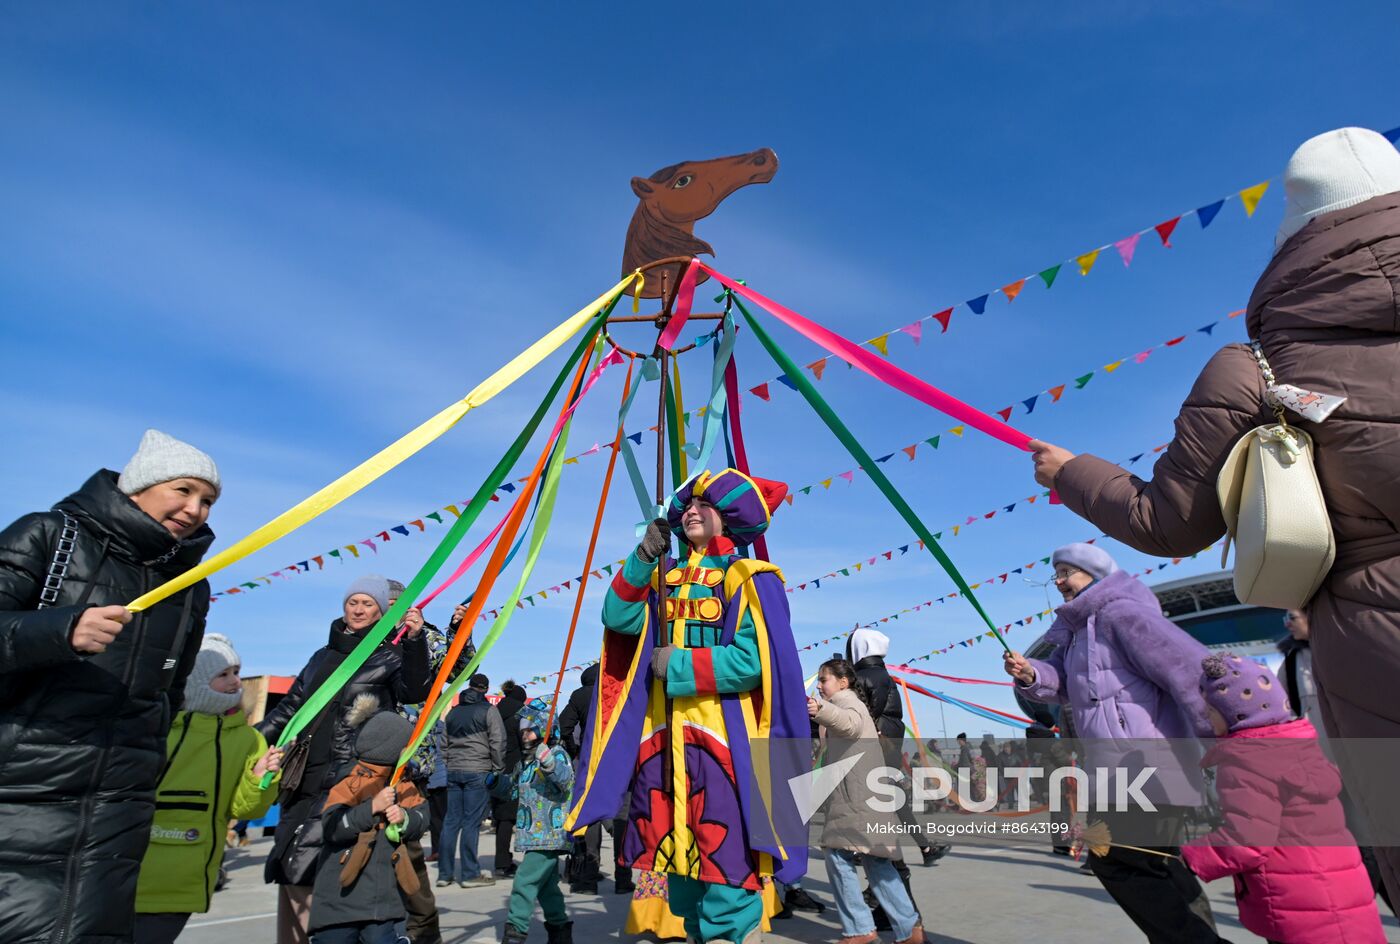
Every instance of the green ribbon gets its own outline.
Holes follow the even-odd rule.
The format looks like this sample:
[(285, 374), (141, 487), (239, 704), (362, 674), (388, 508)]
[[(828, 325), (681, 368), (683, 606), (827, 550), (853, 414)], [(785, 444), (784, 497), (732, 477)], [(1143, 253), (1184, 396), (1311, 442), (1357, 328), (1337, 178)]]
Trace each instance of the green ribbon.
[(846, 449), (875, 483), (885, 497), (920, 538), (1003, 647), (1009, 651), (1009, 647), (956, 567), (906, 501), (885, 475), (880, 464), (876, 463), (821, 396), (806, 375), (750, 314), (739, 297), (735, 294), (734, 303), (761, 344)]
[[(312, 693), (287, 723), (277, 743), (281, 747), (293, 741), (301, 732), (334, 698), (365, 663), (421, 595), (430, 581), (460, 543), (518, 460), (580, 358), (593, 346), (605, 320), (620, 299), (620, 294), (600, 312), (570, 356), (531, 419), (479, 488), (469, 504), (395, 603), (366, 634), (344, 661), (316, 691)], [(270, 771), (261, 781), (260, 786), (265, 791), (271, 784), (274, 775)]]
[[(399, 767), (407, 764), (444, 713), (455, 701), (459, 691), (476, 671), (482, 661), (495, 645), (508, 625), (535, 567), (551, 522), (569, 435), (573, 420), (572, 414), (562, 428), (553, 453), (546, 468), (541, 488), (541, 495), (527, 553), (519, 579), (511, 595), (502, 606), (500, 615), (468, 664), (455, 678), (434, 704), (418, 736), (406, 748), (399, 761)], [(601, 355), (602, 347), (600, 342), (596, 353)]]

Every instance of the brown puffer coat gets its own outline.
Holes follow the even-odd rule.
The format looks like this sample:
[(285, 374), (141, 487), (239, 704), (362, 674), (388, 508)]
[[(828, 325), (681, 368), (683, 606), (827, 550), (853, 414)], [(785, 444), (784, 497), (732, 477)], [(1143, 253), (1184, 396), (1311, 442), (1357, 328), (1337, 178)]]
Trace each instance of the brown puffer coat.
[[(1400, 195), (1387, 194), (1313, 220), (1284, 244), (1258, 281), (1246, 312), (1249, 335), (1260, 341), (1279, 382), (1349, 398), (1323, 425), (1298, 421), (1315, 439), (1317, 468), (1339, 549), (1332, 573), (1309, 605), (1314, 668), (1328, 734), (1335, 738), (1400, 738), (1400, 580), (1400, 337)], [(1263, 381), (1248, 347), (1231, 344), (1209, 361), (1181, 409), (1174, 439), (1147, 483), (1096, 456), (1078, 456), (1063, 467), (1054, 484), (1066, 505), (1120, 541), (1145, 552), (1172, 556), (1195, 553), (1225, 532), (1214, 484), (1229, 450), (1247, 430), (1271, 419), (1262, 405)], [(1400, 850), (1376, 850), (1383, 855), (1386, 882), (1393, 896), (1400, 894)], [(1347, 788), (1375, 813), (1378, 807), (1355, 794), (1372, 791), (1350, 776)], [(1395, 784), (1372, 774), (1377, 800)]]

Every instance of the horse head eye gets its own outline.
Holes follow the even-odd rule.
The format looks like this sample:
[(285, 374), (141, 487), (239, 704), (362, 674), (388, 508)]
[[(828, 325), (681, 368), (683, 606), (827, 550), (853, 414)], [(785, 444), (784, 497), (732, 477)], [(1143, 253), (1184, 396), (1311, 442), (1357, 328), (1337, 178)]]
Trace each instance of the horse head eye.
[(694, 180), (693, 175), (686, 174), (679, 177), (673, 185), (673, 189), (682, 189), (689, 185)]

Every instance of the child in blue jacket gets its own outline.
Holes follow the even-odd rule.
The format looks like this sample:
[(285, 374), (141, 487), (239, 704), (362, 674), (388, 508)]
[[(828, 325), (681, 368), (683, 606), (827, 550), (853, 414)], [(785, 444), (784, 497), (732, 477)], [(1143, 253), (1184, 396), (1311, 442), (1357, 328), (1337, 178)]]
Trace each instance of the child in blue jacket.
[(518, 809), (513, 848), (523, 856), (512, 885), (508, 918), (503, 930), (502, 944), (524, 944), (537, 899), (542, 908), (549, 944), (572, 944), (572, 921), (568, 920), (563, 893), (559, 887), (559, 859), (572, 848), (572, 839), (563, 827), (575, 777), (567, 754), (558, 743), (558, 726), (552, 725), (547, 739), (544, 735), (551, 708), (542, 698), (534, 698), (518, 712), (522, 759), (509, 774), (488, 777), (493, 794), (500, 799), (518, 799)]

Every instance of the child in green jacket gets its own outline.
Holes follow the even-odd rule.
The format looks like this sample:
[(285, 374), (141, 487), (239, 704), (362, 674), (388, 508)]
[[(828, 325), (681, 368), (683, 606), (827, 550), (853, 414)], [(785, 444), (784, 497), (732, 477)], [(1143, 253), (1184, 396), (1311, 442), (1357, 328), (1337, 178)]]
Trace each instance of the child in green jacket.
[(548, 944), (572, 944), (572, 922), (567, 919), (564, 897), (559, 887), (559, 859), (572, 848), (572, 840), (563, 826), (575, 777), (567, 753), (558, 743), (557, 721), (545, 739), (545, 729), (550, 712), (550, 704), (541, 698), (533, 698), (518, 713), (522, 759), (508, 775), (487, 775), (493, 795), (501, 799), (519, 799), (513, 848), (524, 855), (512, 884), (507, 924), (503, 928), (502, 944), (522, 944), (526, 938), (537, 899), (544, 913)]
[(192, 913), (207, 912), (223, 858), (226, 828), (231, 819), (255, 819), (264, 815), (276, 797), (276, 789), (261, 790), (258, 785), (264, 773), (280, 769), (281, 751), (269, 750), (263, 737), (249, 725), (241, 709), (240, 659), (226, 636), (206, 634), (187, 683), (184, 707), (175, 717), (167, 740), (166, 765), (156, 791), (156, 812), (137, 887), (134, 944), (168, 944), (178, 937)]

